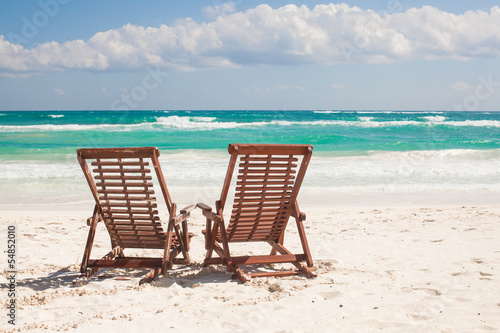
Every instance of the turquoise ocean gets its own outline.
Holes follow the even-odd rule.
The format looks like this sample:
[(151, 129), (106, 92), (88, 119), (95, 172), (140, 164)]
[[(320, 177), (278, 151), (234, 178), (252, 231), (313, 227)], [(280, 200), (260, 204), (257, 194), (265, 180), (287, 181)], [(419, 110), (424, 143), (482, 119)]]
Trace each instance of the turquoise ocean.
[(76, 158), (76, 149), (86, 147), (114, 147), (157, 146), (161, 152), (160, 159), (172, 197), (181, 204), (203, 201), (211, 203), (218, 197), (228, 161), (227, 147), (229, 143), (275, 143), (312, 144), (314, 148), (313, 157), (300, 194), (301, 201), (309, 205), (375, 205), (488, 204), (497, 203), (500, 192), (500, 112), (459, 112), (437, 111), (432, 112), (382, 111), (0, 111), (0, 210), (35, 209), (92, 209), (92, 200)]

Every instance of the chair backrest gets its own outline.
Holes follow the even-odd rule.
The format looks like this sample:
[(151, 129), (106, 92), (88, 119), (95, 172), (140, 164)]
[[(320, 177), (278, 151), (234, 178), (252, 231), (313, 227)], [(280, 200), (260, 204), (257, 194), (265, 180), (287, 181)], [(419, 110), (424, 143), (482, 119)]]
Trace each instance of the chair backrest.
[[(166, 186), (158, 159), (159, 149), (152, 147), (142, 148), (113, 148), (81, 149), (77, 150), (78, 159), (90, 188), (100, 214), (111, 237), (112, 247), (119, 246), (126, 248), (153, 248), (164, 249), (166, 237), (165, 237), (158, 213), (156, 200), (154, 196), (153, 179), (157, 180), (162, 191), (169, 213), (172, 208), (172, 203)], [(153, 173), (149, 166), (153, 166), (155, 172)]]
[(294, 205), (312, 153), (312, 145), (269, 145), (231, 144), (228, 149), (231, 157), (220, 201), (221, 210), (224, 207), (235, 166), (239, 163), (235, 192), (235, 197), (231, 215), (226, 234), (229, 242), (269, 241), (278, 239), (285, 229)]

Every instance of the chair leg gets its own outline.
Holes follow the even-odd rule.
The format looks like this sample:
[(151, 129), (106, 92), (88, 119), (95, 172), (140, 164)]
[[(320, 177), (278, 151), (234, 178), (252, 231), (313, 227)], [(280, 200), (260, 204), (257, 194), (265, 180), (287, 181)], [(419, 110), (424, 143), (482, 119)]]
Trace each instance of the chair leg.
[(139, 285), (141, 285), (145, 283), (149, 283), (153, 281), (160, 273), (160, 268), (158, 267), (156, 267), (150, 271), (146, 276), (139, 281)]
[(94, 239), (95, 238), (96, 228), (99, 216), (98, 211), (96, 206), (92, 217), (91, 220), (89, 232), (84, 253), (80, 270), (83, 275), (87, 272), (88, 263), (89, 261), (92, 248)]
[(190, 250), (190, 238), (188, 232), (188, 226), (187, 221), (183, 221), (182, 224), (182, 230), (181, 234), (183, 241), (185, 249), (184, 258), (186, 262), (186, 265), (190, 265), (191, 263), (189, 252)]
[[(295, 262), (290, 262), (299, 269), (302, 273), (308, 277), (312, 278), (317, 276), (309, 269), (309, 268), (300, 262), (298, 261), (293, 261)], [(292, 254), (289, 250), (284, 247), (283, 244), (278, 243), (274, 242), (269, 242), (272, 247), (278, 252), (282, 254)]]
[[(116, 257), (123, 257), (124, 253), (122, 248), (118, 246), (114, 248), (104, 256), (103, 256), (101, 260), (112, 260)], [(91, 277), (101, 269), (98, 267), (90, 267), (85, 269), (87, 270), (83, 271), (82, 270), (82, 275), (86, 277)]]
[(232, 268), (233, 273), (234, 272), (233, 277), (238, 279), (243, 283), (247, 283), (245, 282), (249, 281), (247, 277), (244, 273), (237, 265), (233, 265)]
[[(187, 249), (188, 247), (188, 243), (187, 243), (184, 235), (184, 231), (181, 231), (180, 227), (178, 225), (174, 227), (175, 233), (184, 258), (188, 263), (189, 261), (189, 254)], [(176, 258), (171, 258), (171, 260), (175, 259)]]
[(211, 259), (214, 249), (216, 245), (216, 236), (218, 232), (219, 223), (214, 223), (213, 231), (209, 232), (207, 231), (205, 236), (206, 242), (206, 246), (207, 250), (206, 254), (205, 259)]

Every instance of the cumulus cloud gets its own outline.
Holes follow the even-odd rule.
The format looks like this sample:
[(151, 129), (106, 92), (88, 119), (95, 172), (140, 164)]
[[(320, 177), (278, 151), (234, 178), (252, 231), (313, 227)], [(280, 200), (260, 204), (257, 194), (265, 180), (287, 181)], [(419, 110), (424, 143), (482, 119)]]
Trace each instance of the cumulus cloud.
[(49, 42), (28, 49), (21, 45), (17, 45), (0, 35), (0, 74), (8, 75), (74, 70), (109, 71), (143, 70), (147, 65), (178, 70), (191, 70), (203, 68), (221, 68), (278, 64), (333, 64), (351, 62), (362, 62), (375, 63), (400, 61), (445, 59), (468, 60), (477, 57), (500, 57), (500, 8), (496, 6), (487, 11), (469, 11), (461, 15), (449, 13), (430, 6), (409, 9), (403, 12), (382, 13), (342, 4), (318, 5), (311, 9), (306, 6), (288, 5), (275, 9), (267, 5), (261, 5), (243, 12), (236, 12), (233, 4), (228, 3), (217, 6), (207, 7), (204, 11), (209, 15), (218, 15), (212, 21), (199, 23), (189, 18), (177, 21), (173, 26), (145, 27), (128, 24), (120, 28), (97, 33), (87, 41), (75, 40), (63, 43)]
[(215, 18), (222, 15), (230, 13), (234, 13), (236, 11), (236, 7), (234, 3), (232, 2), (228, 2), (218, 5), (204, 7), (203, 10), (206, 15), (211, 18)]

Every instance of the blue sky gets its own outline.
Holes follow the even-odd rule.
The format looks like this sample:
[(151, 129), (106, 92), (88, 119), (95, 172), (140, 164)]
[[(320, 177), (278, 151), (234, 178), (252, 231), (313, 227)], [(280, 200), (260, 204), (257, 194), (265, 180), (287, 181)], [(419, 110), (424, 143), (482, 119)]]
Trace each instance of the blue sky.
[(271, 1), (236, 0), (232, 2), (212, 1), (108, 0), (104, 1), (42, 0), (38, 1), (0, 1), (0, 110), (79, 110), (132, 109), (174, 110), (245, 109), (284, 110), (308, 109), (322, 110), (500, 110), (500, 3), (496, 1), (433, 1), (413, 0), (321, 2), (317, 1)]

